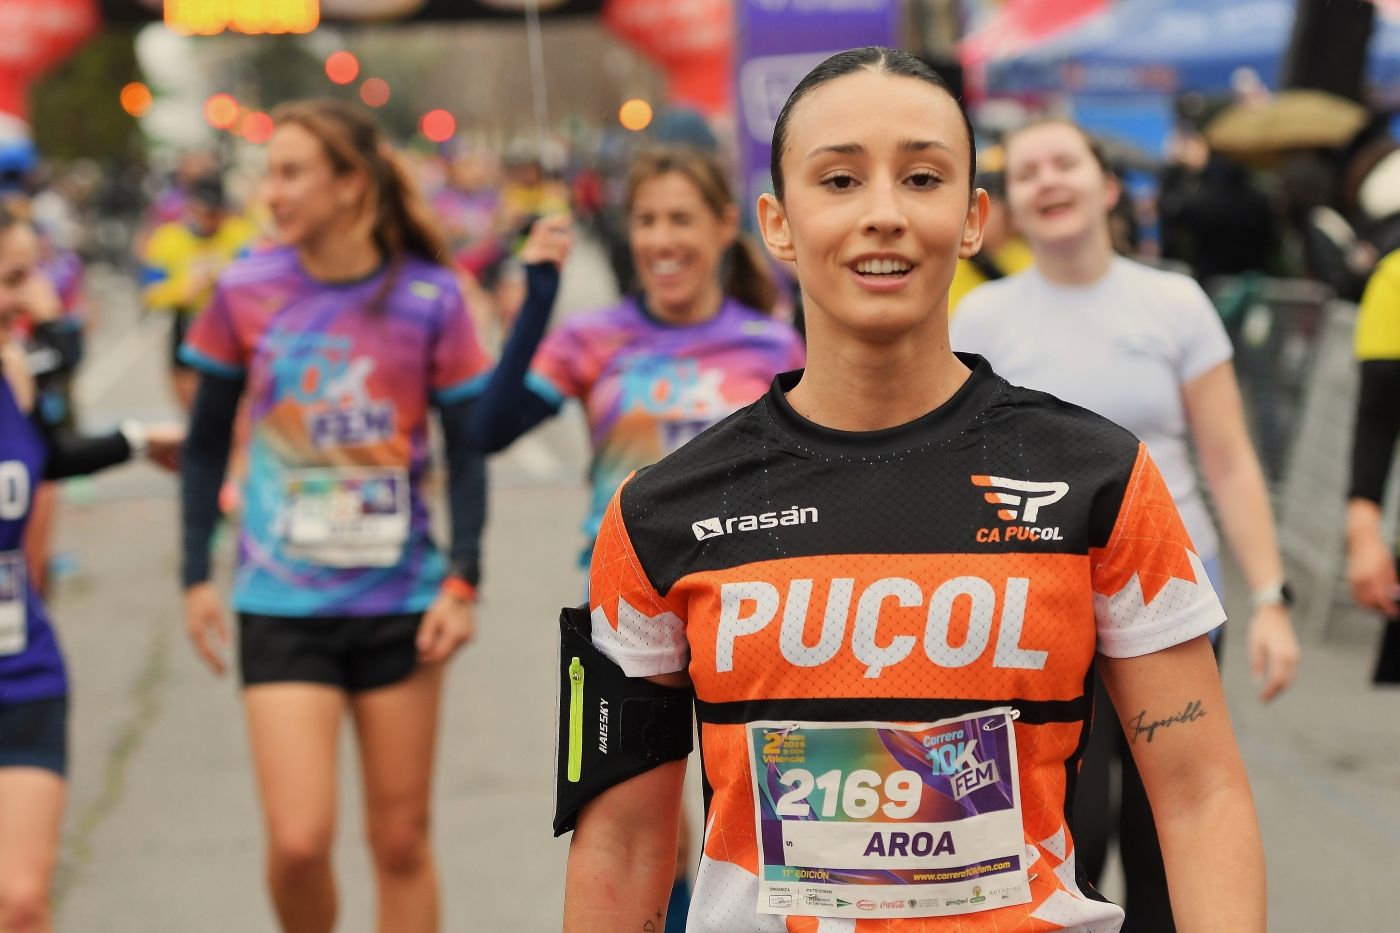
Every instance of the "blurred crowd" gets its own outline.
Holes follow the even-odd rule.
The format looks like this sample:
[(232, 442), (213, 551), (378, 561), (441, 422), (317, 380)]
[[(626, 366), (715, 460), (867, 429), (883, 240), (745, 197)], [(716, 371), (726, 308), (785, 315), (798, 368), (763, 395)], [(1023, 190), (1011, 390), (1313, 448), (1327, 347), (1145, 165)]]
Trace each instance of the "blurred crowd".
[[(1107, 166), (1124, 188), (1109, 217), (1114, 247), (1120, 255), (1190, 275), (1203, 285), (1236, 340), (1241, 317), (1266, 279), (1310, 280), (1343, 300), (1359, 301), (1377, 262), (1400, 246), (1400, 145), (1391, 133), (1390, 114), (1365, 114), (1321, 144), (1261, 143), (1254, 152), (1212, 146), (1213, 125), (1231, 110), (1262, 104), (1190, 95), (1177, 101), (1175, 126), (1158, 154), (1107, 137), (1098, 140)], [(275, 244), (275, 227), (260, 193), (257, 155), (210, 148), (157, 154), (150, 164), (47, 163), (27, 142), (0, 150), (0, 202), (34, 225), (40, 239), (42, 282), (35, 283), (31, 325), (53, 321), (68, 334), (64, 353), (36, 346), (32, 360), (42, 385), (46, 418), (72, 425), (70, 385), (102, 306), (85, 291), (85, 266), (101, 263), (137, 280), (144, 310), (171, 316), (170, 368), (173, 394), (188, 411), (197, 380), (176, 356), (191, 321), (207, 301), (218, 273), (231, 259)], [(500, 346), (526, 297), (525, 272), (518, 256), (532, 225), (542, 217), (564, 213), (603, 247), (618, 292), (637, 289), (624, 200), (627, 170), (634, 152), (657, 143), (691, 146), (724, 157), (722, 138), (691, 110), (663, 113), (647, 133), (603, 132), (586, 141), (518, 139), (498, 148), (455, 139), (430, 150), (406, 145), (400, 153), (432, 207), (477, 329), (489, 346)], [(977, 184), (989, 193), (990, 211), (981, 252), (960, 263), (950, 294), (950, 313), (977, 286), (1021, 272), (1034, 261), (1006, 206), (1005, 159), (998, 128), (980, 128)], [(772, 269), (783, 288), (780, 312), (801, 328), (800, 296), (781, 266)], [(1279, 478), (1281, 449), (1265, 437), (1261, 445), (1266, 473)], [(46, 521), (36, 521), (33, 535), (44, 541)], [(44, 580), (44, 562), (35, 560), (36, 579)], [(1360, 108), (1335, 100), (1335, 108)]]

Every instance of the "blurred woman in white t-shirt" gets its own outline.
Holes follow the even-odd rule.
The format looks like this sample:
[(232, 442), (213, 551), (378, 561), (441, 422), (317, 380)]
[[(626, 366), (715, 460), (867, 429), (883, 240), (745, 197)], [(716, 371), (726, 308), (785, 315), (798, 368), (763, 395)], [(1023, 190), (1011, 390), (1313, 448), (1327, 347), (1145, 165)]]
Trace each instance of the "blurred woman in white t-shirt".
[[(1246, 429), (1229, 340), (1210, 300), (1190, 277), (1148, 267), (1114, 254), (1108, 217), (1122, 190), (1087, 133), (1071, 122), (1051, 118), (1028, 125), (1005, 138), (1007, 197), (1013, 220), (1028, 242), (1036, 262), (1030, 270), (978, 288), (964, 299), (949, 329), (953, 349), (981, 354), (1010, 382), (1042, 390), (1106, 416), (1139, 435), (1159, 466), (1216, 589), (1221, 592), (1219, 538), (1201, 494), (1190, 457), (1194, 448), (1232, 550), (1251, 590), (1253, 614), (1247, 635), (1251, 667), (1266, 702), (1287, 687), (1293, 678), (1299, 652), (1288, 610), (1288, 594), (1263, 475)], [(1109, 835), (1118, 836), (1127, 888), (1125, 933), (1174, 930), (1160, 851), (1146, 796), (1115, 720), (1099, 710), (1076, 790), (1073, 832), (1081, 862), (1092, 881), (1100, 876)], [(1109, 769), (1113, 758), (1121, 760), (1123, 797), (1117, 827), (1110, 826)], [(1100, 683), (1096, 700), (1108, 703)]]

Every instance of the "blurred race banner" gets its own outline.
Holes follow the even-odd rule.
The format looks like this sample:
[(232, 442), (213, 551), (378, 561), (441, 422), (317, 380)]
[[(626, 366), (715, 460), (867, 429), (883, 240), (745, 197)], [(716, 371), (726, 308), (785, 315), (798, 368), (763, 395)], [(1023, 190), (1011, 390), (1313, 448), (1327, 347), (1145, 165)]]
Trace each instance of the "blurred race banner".
[(968, 87), (974, 97), (981, 98), (986, 88), (986, 69), (989, 62), (1002, 59), (1042, 45), (1089, 17), (1102, 13), (1109, 5), (1107, 0), (1060, 0), (1052, 4), (1039, 0), (1007, 0), (996, 11), (976, 24), (974, 31), (959, 43), (958, 53), (968, 79)]
[(709, 116), (729, 110), (734, 27), (732, 9), (735, 0), (606, 0), (602, 17), (609, 29), (655, 63), (666, 74), (670, 104), (694, 107)]
[(100, 23), (96, 0), (0, 0), (0, 22), (5, 26), (0, 32), (0, 113), (26, 120), (29, 84), (62, 61), (97, 30)]
[[(378, 22), (520, 18), (528, 7), (527, 0), (319, 0), (319, 20), (328, 24), (370, 24)], [(110, 22), (147, 22), (163, 20), (165, 0), (97, 0), (105, 19)], [(536, 0), (540, 15), (597, 15), (602, 8), (604, 0)], [(224, 7), (240, 5), (268, 8), (287, 4), (287, 0), (202, 0), (208, 4)], [(184, 5), (198, 4), (201, 0), (179, 0)], [(39, 4), (56, 3), (60, 0), (35, 0)], [(307, 0), (295, 0), (299, 8)]]
[[(1229, 92), (1238, 86), (1246, 68), (1268, 88), (1277, 88), (1299, 4), (1293, 0), (1117, 0), (1041, 41), (1009, 49), (986, 61), (986, 88), (991, 93), (1012, 94), (1052, 92), (1100, 96)], [(1368, 47), (1357, 52), (1367, 55), (1368, 76), (1377, 88), (1400, 85), (1400, 23), (1390, 17), (1391, 1), (1383, 0)]]
[(736, 108), (743, 188), (746, 199), (742, 215), (745, 225), (753, 225), (754, 204), (761, 193), (771, 190), (769, 166), (773, 128), (787, 96), (808, 71), (834, 52), (867, 45), (899, 46), (899, 0), (733, 0), (736, 14), (735, 68)]

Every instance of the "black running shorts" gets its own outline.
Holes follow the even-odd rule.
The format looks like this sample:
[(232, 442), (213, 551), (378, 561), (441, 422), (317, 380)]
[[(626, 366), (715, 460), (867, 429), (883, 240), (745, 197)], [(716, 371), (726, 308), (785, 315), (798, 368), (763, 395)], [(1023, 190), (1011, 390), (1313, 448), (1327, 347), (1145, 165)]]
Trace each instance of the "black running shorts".
[(0, 706), (0, 767), (31, 767), (51, 771), (62, 777), (66, 774), (68, 705), (66, 697), (58, 697)]
[(407, 678), (419, 664), (415, 640), (423, 613), (358, 617), (286, 617), (240, 613), (239, 659), (243, 686), (282, 682), (309, 682), (329, 685), (353, 693), (389, 686)]

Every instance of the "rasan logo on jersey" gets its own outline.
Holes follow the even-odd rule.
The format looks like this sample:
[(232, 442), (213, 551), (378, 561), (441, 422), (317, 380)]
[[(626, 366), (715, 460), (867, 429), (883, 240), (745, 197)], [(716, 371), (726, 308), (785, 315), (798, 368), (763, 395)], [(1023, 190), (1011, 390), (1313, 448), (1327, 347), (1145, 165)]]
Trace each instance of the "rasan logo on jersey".
[(697, 540), (704, 541), (724, 535), (787, 526), (819, 522), (818, 510), (814, 507), (799, 507), (795, 505), (783, 510), (729, 517), (725, 519), (714, 517), (693, 522), (691, 528)]
[(1019, 522), (1024, 524), (1010, 524), (1000, 527), (985, 527), (977, 529), (975, 538), (978, 543), (996, 543), (1022, 541), (1063, 541), (1060, 526), (1037, 527), (1041, 511), (1060, 501), (1069, 492), (1069, 484), (1064, 482), (1034, 482), (987, 475), (972, 475), (971, 480), (974, 486), (986, 489), (984, 497), (987, 502), (998, 507), (997, 516), (1008, 523)]

